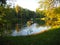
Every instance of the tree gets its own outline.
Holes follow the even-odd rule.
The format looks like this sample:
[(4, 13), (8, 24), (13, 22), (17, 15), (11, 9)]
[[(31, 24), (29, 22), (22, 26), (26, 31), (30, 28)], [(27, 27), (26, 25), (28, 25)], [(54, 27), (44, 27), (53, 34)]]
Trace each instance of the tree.
[(42, 7), (44, 10), (51, 9), (55, 7), (59, 7), (58, 6), (60, 2), (60, 0), (43, 0), (45, 1), (41, 0), (43, 1), (39, 1), (40, 7), (39, 6), (40, 10)]
[[(45, 1), (42, 1), (38, 3), (40, 4), (39, 11), (41, 8), (40, 7), (43, 7), (44, 9), (43, 10), (45, 12), (45, 15), (46, 16), (45, 19), (46, 19), (45, 21), (46, 21), (46, 23), (47, 25), (56, 25), (57, 23), (55, 23), (55, 22), (57, 22), (57, 19), (58, 19), (57, 15), (58, 13), (55, 14), (55, 12), (57, 12), (57, 10), (56, 11), (54, 11), (57, 7), (60, 7), (58, 6), (58, 2), (60, 3), (60, 1), (59, 0), (45, 0)], [(55, 5), (57, 5), (55, 6)], [(59, 12), (60, 10), (58, 12)], [(53, 22), (54, 22), (54, 23)]]
[[(18, 27), (19, 24), (18, 21), (19, 23), (19, 17), (18, 19), (20, 8), (18, 5), (16, 5), (15, 10), (16, 10), (17, 18), (16, 30), (18, 33), (19, 29), (19, 25)], [(21, 20), (20, 19), (20, 21), (21, 21)]]
[(3, 4), (6, 4), (6, 0), (0, 0), (0, 5), (3, 6)]

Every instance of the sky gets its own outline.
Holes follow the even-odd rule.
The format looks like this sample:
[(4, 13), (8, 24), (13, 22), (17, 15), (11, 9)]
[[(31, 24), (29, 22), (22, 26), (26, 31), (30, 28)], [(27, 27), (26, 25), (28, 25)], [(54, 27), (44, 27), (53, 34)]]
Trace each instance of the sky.
[(38, 5), (39, 0), (16, 0), (15, 5), (17, 5), (17, 4), (22, 7), (33, 11), (36, 11), (36, 8), (38, 8), (39, 4)]
[[(36, 8), (38, 8), (40, 4), (37, 3), (40, 1), (44, 1), (42, 0), (8, 0), (8, 4), (10, 1), (13, 2), (14, 5), (18, 5), (22, 7), (23, 8), (30, 9), (28, 10), (36, 11)], [(15, 2), (14, 3), (14, 1), (15, 1)]]

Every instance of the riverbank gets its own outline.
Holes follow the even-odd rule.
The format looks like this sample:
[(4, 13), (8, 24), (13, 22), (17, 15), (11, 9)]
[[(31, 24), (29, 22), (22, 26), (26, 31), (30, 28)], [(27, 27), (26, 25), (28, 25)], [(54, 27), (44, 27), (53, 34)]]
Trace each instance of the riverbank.
[(37, 35), (24, 36), (14, 36), (4, 37), (0, 40), (1, 42), (0, 43), (3, 43), (0, 45), (4, 44), (2, 45), (60, 45), (60, 28), (54, 28), (56, 29), (51, 29), (48, 31), (46, 31)]

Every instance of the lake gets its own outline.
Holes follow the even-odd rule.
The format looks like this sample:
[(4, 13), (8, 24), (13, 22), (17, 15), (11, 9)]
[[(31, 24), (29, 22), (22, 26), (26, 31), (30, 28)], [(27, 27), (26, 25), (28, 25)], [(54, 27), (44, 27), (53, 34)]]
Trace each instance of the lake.
[(52, 27), (48, 26), (41, 26), (37, 27), (37, 23), (32, 24), (30, 27), (25, 27), (18, 32), (15, 30), (13, 31), (11, 35), (14, 36), (25, 36), (29, 35), (36, 34), (49, 29)]

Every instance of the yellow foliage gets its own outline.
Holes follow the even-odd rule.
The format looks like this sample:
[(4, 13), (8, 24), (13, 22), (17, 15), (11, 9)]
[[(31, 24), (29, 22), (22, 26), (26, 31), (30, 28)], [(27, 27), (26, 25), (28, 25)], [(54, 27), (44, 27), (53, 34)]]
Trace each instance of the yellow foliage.
[(58, 21), (60, 21), (60, 18), (58, 18)]
[(45, 18), (41, 18), (41, 20), (45, 20)]
[(15, 9), (17, 13), (18, 13), (20, 9), (18, 5), (16, 5)]
[(32, 25), (30, 24), (34, 22), (31, 21), (27, 21), (27, 25), (28, 27)]
[[(45, 20), (46, 21), (46, 23), (48, 26), (50, 24), (56, 26), (56, 25), (60, 25), (60, 7), (59, 6), (58, 7), (54, 7), (55, 4), (54, 2), (55, 2), (55, 0), (44, 0), (45, 1), (39, 2), (40, 3), (40, 5), (42, 5), (43, 8), (45, 9), (43, 10), (45, 12), (45, 15), (46, 17), (45, 18), (41, 18), (41, 20)], [(41, 6), (40, 7), (41, 7)]]

